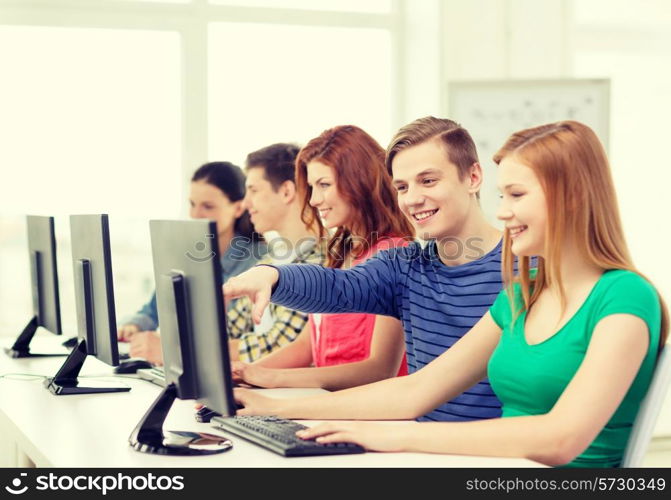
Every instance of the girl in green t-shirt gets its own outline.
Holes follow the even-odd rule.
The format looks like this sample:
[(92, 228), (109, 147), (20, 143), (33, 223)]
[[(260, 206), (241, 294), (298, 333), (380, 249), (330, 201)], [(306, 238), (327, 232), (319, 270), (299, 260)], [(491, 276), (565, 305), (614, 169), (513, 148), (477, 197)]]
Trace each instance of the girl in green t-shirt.
[[(497, 215), (505, 224), (502, 272), (506, 286), (488, 313), (463, 338), (429, 365), (409, 376), (309, 398), (278, 402), (243, 389), (236, 389), (236, 398), (246, 406), (240, 414), (275, 414), (288, 418), (337, 419), (409, 419), (421, 416), (487, 377), (503, 405), (503, 418), (469, 422), (441, 422), (394, 426), (371, 423), (330, 422), (302, 431), (302, 437), (327, 442), (355, 442), (377, 451), (410, 451), (493, 456), (525, 457), (550, 465), (612, 467), (620, 464), (638, 407), (649, 386), (660, 347), (667, 341), (668, 312), (657, 290), (634, 268), (624, 238), (606, 153), (593, 131), (579, 122), (565, 121), (524, 130), (512, 135), (495, 156), (502, 201)], [(537, 269), (530, 270), (531, 256), (537, 257)], [(520, 275), (513, 275), (515, 255)]]

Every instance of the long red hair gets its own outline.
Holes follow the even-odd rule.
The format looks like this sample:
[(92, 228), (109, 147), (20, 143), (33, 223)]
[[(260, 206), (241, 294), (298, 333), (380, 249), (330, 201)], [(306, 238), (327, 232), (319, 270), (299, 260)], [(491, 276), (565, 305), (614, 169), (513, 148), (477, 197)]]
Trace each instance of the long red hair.
[(319, 217), (317, 209), (309, 205), (311, 192), (307, 182), (307, 165), (312, 161), (318, 161), (333, 168), (337, 191), (351, 207), (352, 217), (348, 227), (339, 227), (327, 243), (327, 267), (341, 268), (347, 257), (357, 258), (371, 248), (381, 237), (412, 237), (413, 231), (409, 222), (398, 207), (390, 176), (385, 167), (385, 151), (370, 135), (360, 128), (352, 125), (344, 125), (330, 128), (308, 142), (299, 152), (296, 162), (296, 182), (299, 193), (303, 200), (302, 220), (309, 227), (317, 227), (322, 238), (328, 234)]
[[(520, 283), (524, 303), (520, 311), (513, 311), (516, 315), (530, 307), (537, 299), (541, 291), (552, 282), (560, 288), (563, 308), (566, 302), (559, 269), (561, 246), (566, 234), (570, 234), (582, 255), (592, 264), (604, 270), (619, 269), (632, 271), (646, 278), (635, 268), (626, 243), (620, 217), (615, 190), (605, 150), (595, 133), (584, 124), (574, 121), (564, 121), (527, 129), (514, 133), (494, 156), (494, 160), (498, 165), (504, 157), (512, 156), (533, 170), (540, 182), (546, 198), (548, 217), (545, 239), (546, 256), (538, 258), (536, 278), (532, 281), (529, 275), (529, 257), (520, 257), (518, 263), (519, 277), (515, 279), (513, 269), (514, 261), (508, 229), (504, 233), (502, 270), (504, 282), (511, 295), (512, 289), (511, 284), (517, 279)], [(660, 348), (665, 342), (668, 334), (669, 318), (664, 301), (658, 291), (662, 317), (660, 335)]]

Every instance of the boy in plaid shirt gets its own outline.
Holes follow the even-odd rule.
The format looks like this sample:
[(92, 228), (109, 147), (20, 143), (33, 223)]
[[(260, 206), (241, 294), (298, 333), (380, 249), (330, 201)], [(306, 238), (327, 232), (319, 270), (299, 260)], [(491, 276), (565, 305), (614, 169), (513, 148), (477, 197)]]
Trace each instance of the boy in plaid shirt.
[[(259, 264), (273, 264), (304, 263), (323, 264), (324, 257), (317, 233), (305, 225), (301, 218), (301, 202), (296, 196), (295, 173), (295, 160), (299, 150), (298, 145), (277, 143), (249, 154), (246, 160), (246, 193), (243, 204), (249, 213), (256, 232), (265, 233), (273, 230), (280, 236), (269, 240), (269, 253)], [(307, 324), (308, 315), (279, 305), (273, 305), (267, 309), (259, 325), (253, 324), (251, 312), (252, 306), (250, 299), (244, 297), (232, 304), (227, 313), (231, 359), (252, 362), (295, 340)]]

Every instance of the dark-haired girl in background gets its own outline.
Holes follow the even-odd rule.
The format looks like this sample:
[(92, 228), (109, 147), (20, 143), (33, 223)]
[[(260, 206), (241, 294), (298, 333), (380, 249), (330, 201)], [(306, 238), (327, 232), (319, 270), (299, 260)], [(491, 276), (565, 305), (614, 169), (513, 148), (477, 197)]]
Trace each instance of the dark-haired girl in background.
[[(256, 264), (265, 251), (265, 245), (260, 236), (254, 232), (248, 213), (244, 209), (242, 203), (245, 193), (245, 177), (240, 167), (228, 162), (210, 162), (199, 167), (192, 176), (190, 188), (190, 217), (196, 219), (211, 219), (216, 221), (217, 227), (218, 248), (221, 256), (222, 282), (245, 271)], [(118, 340), (131, 342), (130, 355), (134, 357), (141, 357), (155, 364), (162, 364), (162, 358), (157, 330), (159, 325), (155, 291), (148, 302), (132, 316), (125, 318), (118, 332)], [(197, 242), (194, 242), (194, 251), (197, 255)]]

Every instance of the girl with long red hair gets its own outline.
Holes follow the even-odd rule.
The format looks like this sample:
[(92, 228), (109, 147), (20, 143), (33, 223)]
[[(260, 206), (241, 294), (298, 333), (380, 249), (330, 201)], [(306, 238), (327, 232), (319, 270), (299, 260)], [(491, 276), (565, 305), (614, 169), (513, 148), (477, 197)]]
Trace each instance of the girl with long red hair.
[[(347, 125), (329, 129), (310, 141), (299, 153), (296, 162), (296, 185), (303, 198), (303, 221), (309, 226), (316, 226), (326, 243), (327, 268), (350, 268), (374, 256), (377, 251), (405, 245), (413, 230), (399, 210), (384, 161), (385, 151), (371, 136), (357, 126)], [(262, 387), (321, 387), (332, 390), (356, 386), (407, 373), (402, 325), (396, 318), (357, 313), (311, 315), (308, 327), (291, 343), (252, 364), (235, 363), (233, 372), (240, 380)]]

